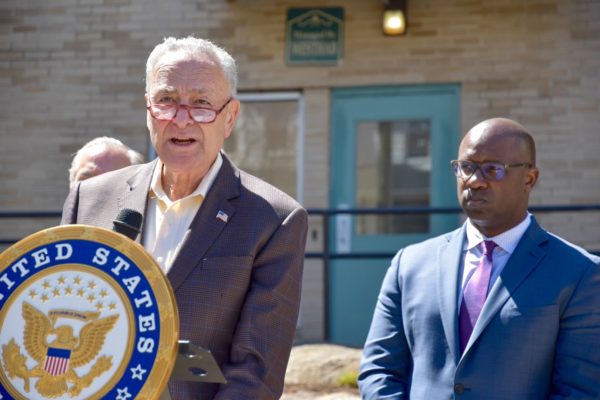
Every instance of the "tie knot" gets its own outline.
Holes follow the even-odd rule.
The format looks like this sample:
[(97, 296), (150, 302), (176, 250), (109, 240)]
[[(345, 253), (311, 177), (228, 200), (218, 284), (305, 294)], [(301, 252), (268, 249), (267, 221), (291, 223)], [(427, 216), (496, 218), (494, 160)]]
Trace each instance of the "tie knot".
[(493, 241), (489, 240), (485, 240), (484, 242), (483, 240), (483, 255), (486, 256), (489, 261), (491, 261), (494, 248), (498, 245)]

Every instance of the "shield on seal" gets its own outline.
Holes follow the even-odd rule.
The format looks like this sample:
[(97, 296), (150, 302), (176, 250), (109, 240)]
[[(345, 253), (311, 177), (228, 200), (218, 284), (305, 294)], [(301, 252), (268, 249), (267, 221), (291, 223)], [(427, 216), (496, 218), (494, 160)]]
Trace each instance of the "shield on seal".
[(67, 370), (70, 358), (71, 351), (67, 349), (52, 348), (48, 347), (46, 358), (44, 362), (44, 370), (50, 374), (54, 376), (58, 376), (64, 374)]

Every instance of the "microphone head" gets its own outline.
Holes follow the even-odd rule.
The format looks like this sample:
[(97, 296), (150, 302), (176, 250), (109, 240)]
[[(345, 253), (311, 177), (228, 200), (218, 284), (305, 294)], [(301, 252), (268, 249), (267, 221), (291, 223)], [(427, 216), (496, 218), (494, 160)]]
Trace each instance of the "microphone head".
[(115, 220), (113, 220), (113, 231), (120, 233), (126, 236), (132, 240), (135, 240), (137, 236), (140, 232), (143, 218), (142, 214), (137, 211), (131, 209), (125, 208), (120, 211)]

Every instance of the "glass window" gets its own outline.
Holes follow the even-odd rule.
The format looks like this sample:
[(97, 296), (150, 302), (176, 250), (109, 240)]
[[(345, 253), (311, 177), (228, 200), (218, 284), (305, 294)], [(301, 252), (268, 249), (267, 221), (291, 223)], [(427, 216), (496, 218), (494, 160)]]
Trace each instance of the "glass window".
[(299, 198), (298, 182), (299, 138), (299, 107), (300, 95), (295, 93), (273, 95), (267, 94), (243, 94), (238, 96), (242, 103), (239, 117), (232, 135), (225, 141), (224, 148), (227, 153), (240, 168), (272, 184), (295, 198)]
[[(360, 122), (357, 126), (356, 170), (357, 174), (356, 207), (379, 208), (414, 206), (429, 206), (430, 202), (429, 193), (431, 170), (430, 125), (428, 120), (398, 120), (394, 121), (370, 121)], [(425, 233), (430, 231), (428, 214), (410, 214), (406, 215), (357, 215), (355, 227), (357, 234), (380, 234)]]

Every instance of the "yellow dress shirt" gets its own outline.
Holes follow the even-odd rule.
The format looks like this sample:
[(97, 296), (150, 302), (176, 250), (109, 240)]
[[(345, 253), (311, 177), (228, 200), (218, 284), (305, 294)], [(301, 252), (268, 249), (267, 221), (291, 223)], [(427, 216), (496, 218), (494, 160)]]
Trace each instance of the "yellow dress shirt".
[(159, 160), (153, 174), (150, 187), (149, 202), (144, 225), (144, 247), (154, 258), (166, 274), (169, 270), (180, 248), (187, 231), (202, 202), (213, 183), (223, 163), (220, 152), (215, 161), (196, 189), (189, 195), (173, 202), (163, 190), (161, 179), (163, 163)]

